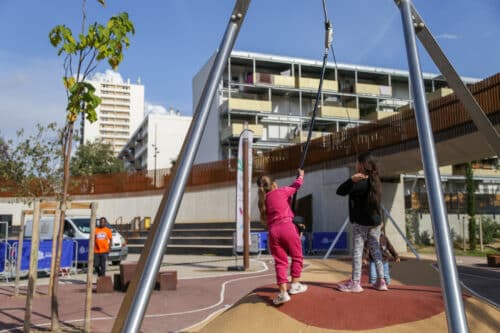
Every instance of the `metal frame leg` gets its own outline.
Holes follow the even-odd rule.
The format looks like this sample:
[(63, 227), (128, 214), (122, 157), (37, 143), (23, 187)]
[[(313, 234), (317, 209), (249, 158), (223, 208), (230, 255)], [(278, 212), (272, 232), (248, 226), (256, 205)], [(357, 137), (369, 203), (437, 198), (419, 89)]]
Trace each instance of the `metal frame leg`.
[(139, 332), (155, 282), (167, 244), (182, 198), (184, 191), (206, 124), (210, 110), (216, 91), (249, 5), (251, 0), (237, 0), (220, 45), (198, 104), (195, 111), (191, 126), (186, 137), (180, 154), (179, 161), (175, 166), (173, 178), (163, 197), (151, 231), (140, 258), (136, 273), (130, 284), (115, 321), (112, 331), (113, 333), (124, 332)]
[(339, 239), (342, 233), (345, 229), (347, 226), (349, 222), (349, 217), (347, 217), (344, 222), (337, 234), (330, 247), (327, 252), (323, 258), (323, 260), (327, 259), (330, 255)]
[(466, 319), (451, 240), (446, 208), (443, 199), (438, 165), (436, 156), (434, 138), (425, 96), (425, 92), (416, 42), (414, 22), (412, 17), (410, 0), (401, 0), (399, 4), (400, 8), (410, 73), (411, 86), (415, 105), (415, 115), (426, 182), (428, 190), (428, 199), (430, 208), (440, 275), (446, 309), (448, 328), (449, 332), (468, 332), (467, 321)]
[(420, 260), (420, 256), (417, 251), (414, 247), (412, 243), (409, 241), (390, 214), (388, 210), (382, 205), (381, 207), (384, 213), (389, 219), (393, 224), (396, 229), (400, 235), (405, 241), (408, 246), (411, 250), (417, 259), (418, 260)]

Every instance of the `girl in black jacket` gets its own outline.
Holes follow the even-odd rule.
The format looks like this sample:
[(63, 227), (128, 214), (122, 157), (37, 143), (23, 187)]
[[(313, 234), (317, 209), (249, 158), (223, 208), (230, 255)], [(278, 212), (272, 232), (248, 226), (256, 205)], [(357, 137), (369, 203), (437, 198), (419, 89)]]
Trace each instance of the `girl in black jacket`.
[(364, 244), (367, 239), (370, 250), (375, 260), (377, 275), (377, 280), (374, 286), (377, 290), (386, 291), (388, 289), (384, 279), (383, 265), (380, 250), (379, 241), (381, 229), (381, 182), (379, 176), (377, 163), (373, 156), (369, 153), (364, 153), (359, 155), (356, 163), (356, 173), (338, 187), (337, 194), (342, 196), (349, 195), (349, 214), (353, 232), (353, 240), (352, 279), (344, 283), (339, 284), (338, 289), (344, 292), (362, 292), (363, 289), (360, 284), (361, 275), (362, 259)]

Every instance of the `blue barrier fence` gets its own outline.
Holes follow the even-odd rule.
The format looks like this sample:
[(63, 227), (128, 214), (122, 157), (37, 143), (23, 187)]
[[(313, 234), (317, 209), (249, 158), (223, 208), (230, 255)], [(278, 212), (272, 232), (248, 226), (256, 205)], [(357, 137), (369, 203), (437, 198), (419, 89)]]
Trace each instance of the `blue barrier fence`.
[[(4, 242), (0, 242), (0, 272), (4, 271), (8, 261), (13, 269), (17, 263), (18, 244), (18, 240), (9, 240), (8, 243)], [(52, 240), (41, 240), (40, 243), (38, 253), (38, 271), (50, 271), (51, 260), (52, 256)], [(62, 245), (61, 268), (68, 268), (74, 266), (75, 254), (75, 248), (76, 242), (71, 239), (64, 239)], [(23, 242), (23, 247), (20, 271), (27, 271), (29, 267), (31, 251), (31, 240), (26, 238)], [(88, 240), (87, 242), (87, 254), (88, 252)], [(11, 272), (15, 272), (14, 268)]]
[[(328, 250), (338, 232), (314, 232), (305, 234), (302, 238), (302, 246), (304, 250), (308, 253), (311, 251), (317, 252), (324, 251)], [(260, 238), (259, 250), (263, 251), (268, 251), (268, 232), (259, 232)], [(347, 250), (347, 233), (343, 231), (334, 249)], [(312, 237), (312, 242), (307, 241)]]
[[(333, 241), (338, 233), (339, 232), (314, 232), (312, 242), (312, 251), (324, 251), (328, 250), (331, 245), (332, 245)], [(337, 243), (333, 249), (347, 249), (347, 233), (343, 231)]]

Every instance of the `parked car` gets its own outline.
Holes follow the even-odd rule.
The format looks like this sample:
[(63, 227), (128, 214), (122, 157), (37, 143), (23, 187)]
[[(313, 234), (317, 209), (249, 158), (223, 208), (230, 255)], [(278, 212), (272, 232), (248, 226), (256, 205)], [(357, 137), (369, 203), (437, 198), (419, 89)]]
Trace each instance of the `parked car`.
[[(70, 238), (77, 240), (82, 239), (88, 240), (90, 232), (90, 217), (74, 216), (66, 216), (64, 224), (64, 236)], [(128, 253), (128, 247), (124, 238), (113, 226), (108, 223), (107, 227), (112, 230), (112, 240), (110, 252), (107, 259), (112, 262), (112, 264), (116, 265), (127, 259)], [(41, 217), (39, 229), (40, 231), (40, 239), (52, 239), (53, 227), (54, 224), (53, 217)], [(27, 220), (25, 227), (25, 237), (31, 237), (32, 233), (32, 220)], [(99, 221), (98, 217), (95, 224)]]

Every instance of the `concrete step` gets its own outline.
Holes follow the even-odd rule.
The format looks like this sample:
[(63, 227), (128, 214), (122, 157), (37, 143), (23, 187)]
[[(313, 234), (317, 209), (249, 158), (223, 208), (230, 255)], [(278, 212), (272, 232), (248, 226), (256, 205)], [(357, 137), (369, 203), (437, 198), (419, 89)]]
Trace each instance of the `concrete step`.
[(175, 227), (171, 234), (172, 237), (231, 237), (235, 231), (235, 229), (180, 229), (176, 229)]
[(201, 237), (203, 238), (197, 237), (170, 237), (168, 244), (171, 245), (212, 245), (216, 246), (221, 245), (225, 245), (232, 246), (233, 242), (233, 236), (229, 237)]
[[(233, 252), (232, 246), (227, 246), (199, 245), (168, 245), (167, 249), (165, 253), (168, 254), (196, 255), (209, 255), (232, 256)], [(139, 245), (129, 245), (129, 253), (140, 254), (145, 246)]]

